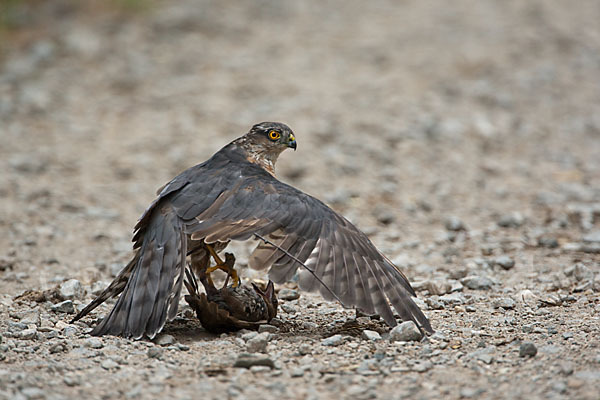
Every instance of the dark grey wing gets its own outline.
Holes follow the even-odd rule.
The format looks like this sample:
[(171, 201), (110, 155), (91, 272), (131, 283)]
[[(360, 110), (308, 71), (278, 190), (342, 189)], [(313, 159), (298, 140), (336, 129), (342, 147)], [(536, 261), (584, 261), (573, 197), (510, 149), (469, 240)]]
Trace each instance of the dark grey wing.
[[(376, 249), (368, 237), (342, 216), (336, 213), (320, 201), (281, 182), (264, 173), (250, 176), (238, 180), (226, 190), (220, 192), (215, 201), (191, 220), (186, 221), (186, 233), (191, 234), (193, 239), (203, 239), (208, 242), (252, 239), (256, 233), (267, 238), (306, 264), (342, 302), (346, 306), (358, 307), (369, 313), (378, 313), (391, 326), (395, 326), (396, 322), (389, 302), (404, 320), (411, 320), (429, 332), (433, 332), (428, 320), (411, 298), (415, 293), (404, 274)], [(249, 259), (251, 268), (270, 268), (269, 275), (274, 282), (280, 283), (291, 278), (298, 268), (299, 264), (270, 244), (260, 243)], [(301, 269), (299, 285), (302, 290), (318, 291), (327, 299), (333, 299), (331, 294), (310, 272)], [(182, 208), (179, 212), (182, 217), (186, 213)]]

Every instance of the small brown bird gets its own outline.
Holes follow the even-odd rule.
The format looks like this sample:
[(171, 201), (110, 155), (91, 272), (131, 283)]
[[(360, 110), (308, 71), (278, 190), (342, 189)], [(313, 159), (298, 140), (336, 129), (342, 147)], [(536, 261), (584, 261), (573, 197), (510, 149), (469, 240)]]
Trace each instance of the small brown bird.
[[(375, 247), (367, 236), (346, 219), (318, 200), (278, 180), (275, 176), (275, 164), (279, 155), (287, 148), (296, 149), (296, 139), (289, 126), (275, 122), (263, 122), (253, 126), (248, 133), (226, 145), (208, 160), (183, 172), (159, 190), (158, 197), (144, 213), (135, 227), (134, 242), (135, 256), (104, 291), (73, 319), (80, 319), (109, 298), (120, 295), (112, 311), (91, 331), (93, 335), (109, 334), (137, 338), (145, 336), (152, 338), (176, 315), (187, 263), (187, 256), (191, 253), (193, 272), (205, 270), (208, 275), (216, 269), (224, 270), (238, 283), (237, 272), (217, 255), (233, 240), (242, 241), (264, 237), (248, 259), (249, 267), (257, 269), (269, 269), (269, 278), (279, 284), (291, 279), (302, 264), (299, 276), (299, 288), (309, 291), (318, 291), (327, 300), (338, 299), (345, 307), (356, 307), (368, 314), (379, 314), (391, 327), (397, 324), (391, 305), (403, 320), (413, 320), (423, 331), (433, 332), (429, 321), (411, 298), (415, 293), (405, 275)], [(216, 266), (208, 266), (211, 257), (215, 260)]]
[[(197, 281), (193, 272), (187, 268), (185, 285), (189, 293), (185, 299), (195, 312), (203, 327), (208, 331), (214, 333), (230, 332), (242, 329), (257, 329), (260, 324), (267, 323), (277, 315), (278, 300), (275, 294), (273, 282), (269, 281), (264, 291), (255, 284), (250, 285), (228, 285), (229, 277), (227, 277), (224, 285), (221, 289), (217, 289), (206, 271), (200, 271), (199, 278), (204, 287), (206, 293), (199, 294)], [(232, 268), (235, 260), (233, 254), (226, 252), (224, 263)]]

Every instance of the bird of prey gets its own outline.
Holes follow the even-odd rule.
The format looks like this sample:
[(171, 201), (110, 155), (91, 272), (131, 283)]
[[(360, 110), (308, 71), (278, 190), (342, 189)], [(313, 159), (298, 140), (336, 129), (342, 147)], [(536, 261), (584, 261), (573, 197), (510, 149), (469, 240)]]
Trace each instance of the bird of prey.
[[(295, 135), (287, 125), (275, 122), (264, 122), (255, 125), (244, 135), (226, 145), (205, 162), (187, 169), (164, 186), (138, 221), (133, 238), (135, 254), (132, 259), (105, 290), (73, 319), (78, 320), (109, 298), (120, 295), (113, 309), (92, 331), (93, 335), (111, 334), (139, 339), (145, 336), (152, 338), (176, 315), (189, 253), (193, 271), (204, 270), (209, 275), (216, 269), (225, 270), (237, 284), (237, 272), (218, 256), (231, 240), (242, 241), (263, 237), (248, 260), (249, 266), (256, 269), (269, 269), (269, 279), (278, 284), (292, 279), (302, 262), (305, 267), (299, 271), (299, 286), (301, 290), (318, 291), (327, 300), (338, 299), (345, 307), (356, 307), (368, 314), (379, 314), (390, 327), (397, 324), (391, 305), (403, 320), (411, 320), (428, 333), (433, 332), (429, 321), (411, 298), (415, 293), (405, 275), (375, 247), (368, 237), (342, 216), (317, 199), (278, 180), (275, 175), (275, 164), (279, 155), (287, 148), (297, 149)], [(209, 266), (211, 256), (217, 265)]]
[[(254, 283), (250, 285), (238, 284), (228, 285), (229, 275), (221, 289), (217, 289), (205, 269), (200, 271), (199, 279), (204, 287), (206, 293), (199, 293), (197, 280), (194, 272), (186, 268), (186, 279), (184, 283), (189, 293), (185, 296), (185, 300), (195, 312), (203, 327), (208, 331), (214, 333), (219, 333), (235, 331), (242, 329), (257, 329), (261, 323), (269, 323), (277, 314), (278, 301), (275, 292), (273, 282), (269, 281), (264, 291)], [(232, 253), (225, 253), (225, 263), (229, 268), (233, 268), (235, 259)]]

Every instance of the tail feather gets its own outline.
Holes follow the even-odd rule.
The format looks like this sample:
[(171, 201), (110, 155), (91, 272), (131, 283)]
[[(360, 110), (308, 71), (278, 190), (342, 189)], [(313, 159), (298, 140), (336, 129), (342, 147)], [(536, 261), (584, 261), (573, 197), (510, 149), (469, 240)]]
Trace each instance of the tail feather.
[(81, 318), (107, 299), (122, 293), (112, 311), (92, 330), (91, 335), (118, 335), (138, 339), (146, 335), (151, 339), (162, 330), (167, 319), (173, 319), (176, 314), (183, 281), (187, 243), (183, 231), (181, 221), (168, 204), (156, 208), (148, 220), (148, 225), (145, 227), (141, 245), (135, 257), (109, 287), (96, 299), (74, 318)]

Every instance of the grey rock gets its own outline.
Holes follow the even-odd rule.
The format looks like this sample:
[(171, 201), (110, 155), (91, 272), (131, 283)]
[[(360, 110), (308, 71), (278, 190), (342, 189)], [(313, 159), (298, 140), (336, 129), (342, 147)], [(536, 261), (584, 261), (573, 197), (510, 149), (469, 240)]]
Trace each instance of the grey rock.
[(589, 233), (582, 237), (584, 242), (593, 243), (600, 243), (600, 230), (596, 231), (594, 231)]
[(462, 279), (461, 282), (462, 284), (470, 289), (477, 290), (490, 290), (493, 283), (490, 279), (486, 277), (476, 276), (472, 276), (468, 276)]
[(85, 293), (81, 284), (78, 280), (74, 279), (70, 279), (62, 283), (59, 288), (59, 292), (60, 296), (64, 299), (74, 299), (83, 297)]
[(457, 217), (455, 216), (449, 216), (445, 221), (445, 228), (449, 231), (459, 231), (466, 230), (465, 224)]
[(574, 276), (577, 281), (593, 281), (594, 277), (594, 273), (585, 265), (582, 263), (578, 263), (575, 265), (574, 272)]
[(82, 380), (80, 376), (76, 375), (68, 375), (63, 378), (63, 382), (68, 386), (71, 387), (78, 386), (81, 384)]
[(566, 361), (561, 361), (560, 363), (559, 361), (559, 366), (561, 373), (568, 376), (573, 374), (574, 370), (574, 365), (572, 362)]
[(464, 304), (466, 300), (465, 299), (464, 295), (460, 293), (451, 293), (439, 297), (438, 300), (443, 303), (447, 305), (459, 305)]
[(523, 225), (524, 221), (524, 218), (522, 214), (518, 212), (513, 213), (504, 215), (499, 218), (497, 222), (498, 226), (502, 227), (511, 228), (517, 228)]
[(260, 326), (259, 324), (258, 332), (261, 333), (276, 333), (278, 332), (278, 328), (275, 326), (268, 324), (261, 324)]
[(286, 288), (282, 288), (277, 295), (278, 299), (289, 301), (298, 299), (300, 296), (299, 292), (296, 290)]
[(119, 367), (118, 363), (114, 361), (111, 359), (106, 359), (101, 362), (101, 367), (106, 370), (108, 370), (115, 369)]
[(299, 368), (299, 367), (291, 370), (290, 375), (293, 378), (303, 377), (305, 372), (303, 368)]
[(450, 282), (443, 280), (431, 280), (427, 282), (425, 286), (429, 293), (433, 295), (442, 295), (450, 293), (452, 290), (452, 286)]
[(421, 372), (419, 373), (425, 372), (433, 368), (433, 364), (431, 361), (427, 360), (419, 360), (412, 368), (412, 370), (416, 372)]
[(75, 311), (73, 303), (71, 300), (66, 300), (64, 301), (53, 305), (49, 308), (53, 311), (56, 312), (71, 314), (73, 314)]
[(236, 360), (233, 366), (236, 368), (245, 368), (249, 369), (254, 366), (266, 366), (272, 369), (275, 368), (275, 364), (272, 359), (265, 355), (259, 354), (255, 354), (241, 353)]
[(285, 303), (281, 305), (280, 306), (281, 310), (289, 314), (295, 314), (297, 311), (296, 307), (290, 304)]
[(505, 270), (509, 270), (513, 268), (515, 264), (514, 260), (508, 256), (500, 256), (495, 259), (495, 264), (499, 266)]
[(338, 346), (344, 342), (342, 335), (338, 334), (331, 336), (322, 340), (321, 344), (325, 346)]
[(172, 335), (166, 334), (162, 334), (157, 338), (156, 338), (154, 342), (158, 345), (161, 346), (167, 346), (172, 345), (175, 343), (175, 339)]
[(522, 357), (534, 357), (537, 353), (537, 348), (534, 343), (530, 342), (524, 342), (520, 345), (519, 352), (519, 356)]
[(302, 344), (301, 344), (298, 349), (298, 353), (301, 355), (304, 355), (311, 354), (312, 350), (312, 346), (306, 343)]
[(267, 349), (268, 339), (270, 334), (266, 332), (259, 334), (246, 342), (246, 350), (251, 353), (265, 353)]
[(84, 342), (84, 346), (89, 348), (98, 349), (99, 349), (105, 346), (104, 345), (101, 339), (97, 337), (89, 337), (91, 338), (87, 338)]
[(558, 240), (554, 237), (550, 236), (542, 236), (538, 238), (538, 246), (542, 247), (551, 248), (558, 248), (559, 244)]
[(503, 298), (495, 300), (493, 304), (494, 304), (494, 308), (512, 309), (515, 308), (516, 302), (511, 298), (505, 297), (507, 298)]
[(38, 310), (33, 310), (33, 311), (26, 313), (20, 320), (20, 322), (28, 325), (32, 324), (39, 325), (40, 323), (40, 314)]
[(247, 341), (257, 336), (258, 336), (258, 332), (254, 331), (250, 331), (241, 335), (241, 339), (242, 339), (245, 341)]
[(421, 333), (413, 321), (406, 321), (393, 328), (390, 332), (389, 336), (391, 341), (420, 341), (422, 337)]
[(61, 333), (64, 336), (68, 337), (76, 335), (79, 331), (77, 327), (73, 325), (69, 325), (64, 328), (63, 329)]
[(26, 387), (22, 389), (21, 390), (21, 394), (28, 400), (46, 399), (46, 392), (42, 389), (35, 387)]
[(146, 353), (149, 358), (155, 358), (160, 359), (162, 356), (164, 352), (164, 351), (161, 347), (155, 346), (154, 347), (150, 347)]
[(363, 339), (371, 341), (377, 341), (382, 339), (380, 334), (378, 332), (370, 330), (364, 330), (361, 335)]
[(18, 335), (19, 338), (22, 339), (28, 340), (35, 339), (37, 335), (37, 329), (33, 328), (29, 328), (21, 331)]

